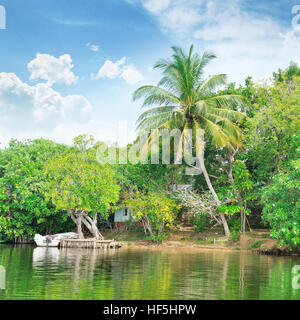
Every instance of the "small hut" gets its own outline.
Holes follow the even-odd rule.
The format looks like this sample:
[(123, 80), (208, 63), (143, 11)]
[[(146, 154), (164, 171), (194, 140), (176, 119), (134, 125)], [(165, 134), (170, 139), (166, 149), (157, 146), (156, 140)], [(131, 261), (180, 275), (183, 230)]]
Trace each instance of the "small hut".
[(117, 209), (114, 215), (114, 228), (119, 229), (125, 229), (126, 227), (126, 222), (128, 222), (129, 221), (131, 217), (130, 212), (131, 214), (131, 210), (127, 208), (120, 208), (118, 209)]

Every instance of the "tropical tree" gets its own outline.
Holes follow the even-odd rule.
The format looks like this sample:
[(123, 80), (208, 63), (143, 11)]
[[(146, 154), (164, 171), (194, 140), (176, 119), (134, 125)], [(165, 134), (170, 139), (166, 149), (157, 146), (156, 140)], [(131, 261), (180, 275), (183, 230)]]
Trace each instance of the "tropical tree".
[(23, 141), (11, 140), (7, 148), (0, 150), (0, 236), (8, 240), (13, 240), (17, 242), (26, 242), (32, 240), (35, 233), (48, 234), (62, 231), (69, 226), (66, 224), (67, 216), (64, 212), (59, 212), (52, 202), (46, 199), (43, 193), (43, 189), (49, 180), (44, 170), (45, 163), (64, 152), (66, 146), (42, 139)]
[[(228, 94), (224, 94), (220, 95), (216, 94), (216, 88), (222, 85), (226, 84), (226, 74), (213, 75), (204, 80), (204, 69), (210, 61), (216, 58), (215, 54), (206, 52), (201, 56), (193, 52), (193, 44), (186, 55), (181, 48), (176, 47), (172, 47), (173, 53), (172, 59), (163, 59), (158, 61), (153, 67), (162, 70), (163, 76), (157, 86), (149, 85), (143, 86), (136, 90), (134, 94), (134, 100), (144, 98), (144, 102), (141, 108), (148, 108), (137, 120), (138, 130), (143, 131), (148, 131), (152, 129), (180, 129), (182, 136), (182, 142), (184, 137), (189, 135), (195, 141), (195, 136), (202, 137), (192, 144), (196, 146), (196, 156), (200, 165), (209, 189), (218, 205), (222, 205), (212, 184), (204, 162), (204, 155), (205, 143), (209, 140), (215, 147), (225, 147), (229, 149), (242, 146), (242, 135), (241, 131), (236, 123), (244, 119), (245, 114), (233, 109), (243, 105), (243, 99), (240, 95)], [(228, 237), (230, 233), (224, 214), (220, 213), (220, 217), (224, 228), (225, 233)], [(149, 142), (153, 141), (149, 135)]]
[(262, 195), (262, 202), (264, 205), (263, 213), (262, 214), (263, 220), (269, 223), (271, 228), (270, 235), (274, 238), (280, 240), (280, 245), (289, 244), (292, 248), (295, 247), (300, 246), (300, 204), (299, 200), (300, 196), (300, 158), (289, 161), (285, 169), (275, 176), (274, 176), (271, 184), (266, 187)]
[(60, 156), (48, 162), (45, 169), (49, 177), (49, 182), (45, 189), (46, 197), (54, 203), (58, 209), (67, 211), (71, 218), (77, 226), (77, 231), (80, 238), (84, 238), (82, 223), (96, 239), (104, 239), (99, 230), (97, 225), (99, 216), (104, 219), (108, 219), (112, 206), (118, 201), (120, 188), (117, 183), (117, 178), (115, 170), (109, 165), (100, 165), (96, 160), (96, 150), (97, 144), (94, 144), (94, 138), (82, 135), (74, 139), (74, 146)]
[(300, 76), (300, 68), (298, 64), (292, 61), (289, 66), (288, 68), (287, 68), (283, 71), (282, 69), (278, 69), (278, 72), (273, 72), (273, 78), (278, 82), (290, 81), (293, 80), (294, 75), (295, 76)]

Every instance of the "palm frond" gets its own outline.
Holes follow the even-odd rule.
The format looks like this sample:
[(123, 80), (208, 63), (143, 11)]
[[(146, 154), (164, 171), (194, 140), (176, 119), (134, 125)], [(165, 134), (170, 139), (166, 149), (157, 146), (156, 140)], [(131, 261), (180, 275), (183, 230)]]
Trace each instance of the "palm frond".
[(168, 112), (176, 111), (174, 110), (178, 109), (178, 106), (159, 106), (161, 107), (152, 108), (142, 113), (139, 117), (136, 123), (139, 123), (146, 118), (154, 116), (160, 114)]
[(209, 111), (214, 114), (222, 117), (227, 118), (232, 121), (236, 121), (235, 122), (244, 120), (246, 117), (247, 116), (243, 113), (238, 111), (222, 108), (210, 108)]
[(228, 108), (233, 109), (231, 108), (236, 107), (240, 106), (241, 108), (245, 106), (246, 100), (246, 98), (242, 96), (238, 95), (219, 95), (217, 96), (211, 97), (206, 99), (206, 102), (210, 105), (214, 105), (217, 107), (224, 108)]
[(226, 84), (226, 80), (227, 76), (224, 74), (220, 74), (218, 75), (214, 75), (209, 77), (203, 82), (198, 86), (197, 91), (198, 94), (203, 96), (212, 92), (219, 86), (224, 85)]
[(210, 138), (213, 144), (218, 147), (226, 147), (230, 141), (230, 139), (226, 133), (222, 130), (222, 127), (207, 118), (202, 116), (201, 119), (202, 120), (205, 132)]
[(142, 106), (143, 107), (151, 106), (156, 104), (157, 105), (163, 105), (161, 104), (167, 105), (176, 104), (180, 104), (180, 99), (170, 92), (158, 86), (143, 86), (138, 89), (134, 92), (133, 99), (135, 101), (140, 98), (144, 98), (144, 102)]
[(140, 122), (138, 124), (137, 129), (140, 131), (149, 130), (154, 129), (159, 127), (166, 122), (172, 117), (172, 112), (164, 112), (166, 113), (162, 113), (146, 118)]
[(206, 118), (218, 125), (220, 127), (221, 127), (223, 132), (229, 137), (230, 143), (237, 146), (241, 146), (242, 144), (242, 139), (243, 137), (240, 128), (227, 118), (215, 114), (207, 113), (205, 114)]

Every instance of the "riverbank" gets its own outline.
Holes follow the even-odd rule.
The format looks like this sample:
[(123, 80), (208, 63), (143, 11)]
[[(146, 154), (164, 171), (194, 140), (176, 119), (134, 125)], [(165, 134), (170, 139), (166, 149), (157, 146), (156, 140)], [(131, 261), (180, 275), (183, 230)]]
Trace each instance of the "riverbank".
[(244, 251), (251, 252), (256, 254), (281, 256), (290, 255), (300, 256), (300, 248), (292, 250), (287, 246), (280, 246), (277, 240), (270, 238), (269, 230), (261, 229), (256, 229), (251, 232), (247, 232), (238, 239), (235, 240), (229, 239), (222, 234), (222, 230), (207, 231), (200, 233), (196, 232), (190, 227), (187, 227), (171, 232), (167, 235), (167, 238), (160, 243), (155, 243), (149, 240), (146, 240), (143, 233), (132, 231), (120, 231), (117, 233), (113, 231), (105, 233), (105, 238), (113, 238), (118, 241), (122, 242), (123, 247), (139, 248), (168, 249), (176, 249), (180, 248), (189, 249), (200, 249), (236, 251)]
[[(263, 229), (256, 229), (251, 232), (248, 231), (237, 239), (228, 238), (224, 236), (221, 229), (216, 229), (198, 233), (191, 227), (181, 227), (169, 232), (167, 238), (160, 243), (156, 243), (150, 240), (147, 240), (143, 232), (124, 230), (106, 230), (102, 232), (105, 239), (114, 239), (114, 241), (121, 242), (122, 247), (129, 248), (154, 249), (161, 250), (165, 249), (170, 250), (186, 249), (195, 250), (215, 250), (238, 251), (243, 251), (263, 255), (288, 256), (300, 256), (300, 247), (292, 250), (287, 246), (279, 246), (279, 242), (277, 240), (270, 238), (269, 230)], [(34, 242), (30, 242), (27, 244), (34, 244)]]

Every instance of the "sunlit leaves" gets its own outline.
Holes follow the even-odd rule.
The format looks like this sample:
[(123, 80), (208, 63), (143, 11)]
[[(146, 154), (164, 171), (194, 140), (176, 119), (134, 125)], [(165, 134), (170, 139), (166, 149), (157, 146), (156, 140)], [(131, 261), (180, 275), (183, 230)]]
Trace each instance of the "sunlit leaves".
[(282, 244), (289, 244), (291, 247), (300, 246), (300, 166), (300, 159), (290, 162), (287, 169), (275, 176), (271, 185), (266, 188), (262, 196), (262, 201), (264, 205), (263, 214), (263, 218), (271, 225), (271, 236), (276, 239), (280, 240)]
[(47, 197), (60, 209), (65, 210), (69, 209), (74, 211), (79, 210), (83, 210), (93, 215), (93, 213), (99, 213), (102, 217), (107, 218), (109, 214), (109, 209), (118, 201), (120, 188), (117, 183), (117, 178), (115, 170), (109, 165), (100, 165), (96, 160), (96, 150), (93, 140), (86, 136), (79, 136), (74, 140), (75, 145), (60, 156), (53, 159), (46, 164), (45, 170), (49, 178), (49, 181), (45, 190)]

